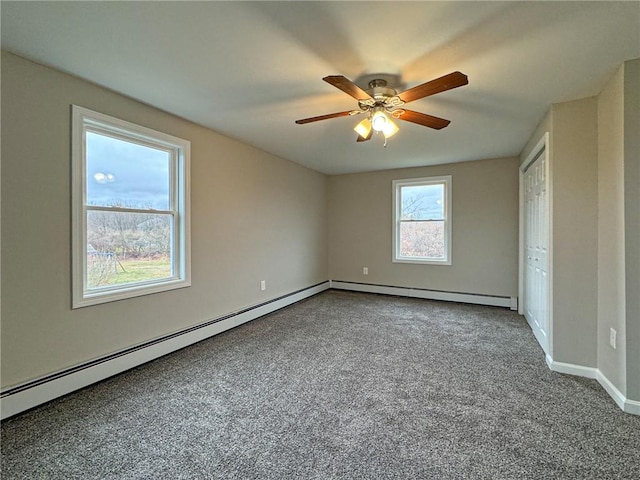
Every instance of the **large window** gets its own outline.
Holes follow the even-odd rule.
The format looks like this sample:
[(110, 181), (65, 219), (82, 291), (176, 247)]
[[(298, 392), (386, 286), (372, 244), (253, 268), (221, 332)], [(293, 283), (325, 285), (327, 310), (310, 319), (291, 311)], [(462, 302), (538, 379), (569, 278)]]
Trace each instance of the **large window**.
[(189, 254), (189, 162), (190, 142), (79, 107), (73, 106), (72, 120), (73, 206), (73, 307), (75, 308), (188, 286), (190, 281)]
[(394, 221), (393, 244), (393, 261), (408, 263), (451, 264), (451, 176), (441, 176), (393, 181), (393, 203)]

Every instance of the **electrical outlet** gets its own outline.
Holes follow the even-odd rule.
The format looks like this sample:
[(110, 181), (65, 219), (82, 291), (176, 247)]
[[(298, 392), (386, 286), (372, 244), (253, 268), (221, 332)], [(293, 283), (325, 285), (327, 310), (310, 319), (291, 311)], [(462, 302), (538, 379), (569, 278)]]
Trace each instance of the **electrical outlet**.
[(369, 271), (368, 272), (368, 267), (363, 267), (363, 275), (368, 275)]
[(260, 285), (261, 291), (265, 291), (266, 289), (266, 280), (262, 280), (260, 283)]
[(610, 329), (610, 336), (609, 340), (610, 346), (614, 349), (618, 348), (617, 347), (617, 333), (615, 329), (611, 328)]

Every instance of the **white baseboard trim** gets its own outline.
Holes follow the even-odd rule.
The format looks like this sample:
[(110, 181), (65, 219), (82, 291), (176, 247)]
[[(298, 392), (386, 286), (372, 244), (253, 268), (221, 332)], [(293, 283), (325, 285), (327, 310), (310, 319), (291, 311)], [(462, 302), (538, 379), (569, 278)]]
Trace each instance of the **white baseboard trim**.
[(627, 413), (636, 415), (640, 415), (640, 401), (636, 401), (628, 399), (617, 388), (599, 369), (596, 379), (605, 390), (614, 400), (621, 409)]
[(596, 379), (605, 390), (613, 399), (619, 407), (623, 410), (625, 410), (625, 406), (626, 400), (625, 396), (615, 387), (607, 377), (598, 370), (597, 373)]
[(330, 282), (327, 281), (271, 300), (254, 306), (243, 309), (189, 328), (101, 358), (6, 389), (0, 395), (0, 406), (2, 420), (57, 398), (158, 358), (290, 305), (330, 288)]
[(623, 410), (627, 413), (635, 415), (640, 415), (640, 401), (638, 401), (626, 399), (625, 402)]
[(517, 299), (514, 297), (505, 297), (466, 293), (451, 292), (412, 288), (380, 285), (363, 283), (331, 280), (330, 284), (332, 289), (355, 291), (408, 297), (417, 298), (475, 304), (511, 308), (517, 308)]
[(627, 399), (618, 389), (599, 369), (592, 367), (588, 367), (560, 362), (554, 361), (547, 353), (546, 361), (550, 369), (555, 372), (585, 377), (595, 379), (612, 398), (621, 410), (629, 414), (640, 415), (640, 402)]
[(596, 368), (554, 361), (551, 356), (547, 354), (546, 359), (547, 364), (551, 370), (556, 372), (561, 373), (584, 377), (594, 379), (597, 377), (598, 370)]

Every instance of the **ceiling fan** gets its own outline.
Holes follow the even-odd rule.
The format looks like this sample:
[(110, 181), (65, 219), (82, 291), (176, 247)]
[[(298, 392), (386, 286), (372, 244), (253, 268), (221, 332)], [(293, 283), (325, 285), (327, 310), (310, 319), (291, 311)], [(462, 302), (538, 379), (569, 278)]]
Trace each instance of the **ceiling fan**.
[(374, 131), (382, 133), (386, 139), (398, 132), (398, 127), (390, 118), (402, 120), (435, 129), (441, 129), (447, 126), (451, 121), (445, 119), (402, 108), (407, 103), (468, 84), (467, 76), (457, 71), (399, 93), (387, 83), (385, 79), (374, 79), (369, 82), (369, 88), (365, 91), (344, 76), (336, 75), (324, 77), (323, 80), (346, 93), (358, 101), (358, 109), (350, 110), (297, 120), (295, 124), (304, 124), (333, 118), (364, 114), (368, 117), (361, 121), (354, 129), (358, 133), (357, 142), (363, 142), (371, 139)]

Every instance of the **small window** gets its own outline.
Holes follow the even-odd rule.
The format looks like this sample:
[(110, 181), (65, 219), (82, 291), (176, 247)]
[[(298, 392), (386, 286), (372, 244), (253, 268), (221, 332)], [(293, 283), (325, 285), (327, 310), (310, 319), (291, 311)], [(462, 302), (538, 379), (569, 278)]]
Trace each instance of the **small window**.
[(393, 181), (393, 203), (394, 221), (393, 244), (393, 262), (451, 265), (451, 176), (441, 176)]
[(190, 142), (73, 105), (72, 121), (73, 205), (73, 308), (128, 298), (183, 287), (190, 285), (189, 250), (189, 164)]

